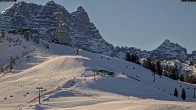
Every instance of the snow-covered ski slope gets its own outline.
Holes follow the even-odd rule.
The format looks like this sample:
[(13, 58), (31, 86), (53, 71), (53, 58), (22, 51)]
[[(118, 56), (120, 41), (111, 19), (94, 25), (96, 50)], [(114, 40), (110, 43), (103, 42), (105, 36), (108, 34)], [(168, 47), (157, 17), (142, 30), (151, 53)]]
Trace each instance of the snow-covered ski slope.
[[(79, 49), (79, 55), (75, 55), (77, 49), (56, 44), (49, 43), (49, 49), (45, 49), (42, 45), (43, 41), (38, 44), (34, 43), (31, 41), (25, 41), (20, 35), (7, 35), (12, 39), (18, 39), (23, 40), (21, 45), (9, 46), (12, 42), (5, 41), (0, 43), (0, 59), (1, 65), (5, 66), (9, 60), (10, 56), (14, 57), (18, 56), (20, 58), (16, 62), (12, 73), (7, 72), (0, 74), (0, 110), (44, 110), (79, 110), (77, 109), (86, 110), (195, 110), (196, 106), (196, 98), (193, 98), (193, 90), (196, 86), (191, 84), (181, 82), (172, 80), (165, 77), (160, 77), (156, 75), (155, 83), (153, 83), (153, 74), (150, 70), (146, 69), (139, 65), (128, 62), (122, 60), (84, 51)], [(115, 73), (115, 77), (109, 76), (95, 75), (95, 81), (94, 78), (94, 74), (93, 70), (107, 70)], [(38, 91), (37, 87), (43, 87), (41, 94), (41, 98), (42, 104), (38, 104)], [(186, 91), (186, 99), (184, 102), (181, 98), (181, 91), (183, 87)], [(173, 97), (174, 88), (178, 88), (178, 97)], [(29, 52), (26, 56), (21, 55), (24, 52)]]

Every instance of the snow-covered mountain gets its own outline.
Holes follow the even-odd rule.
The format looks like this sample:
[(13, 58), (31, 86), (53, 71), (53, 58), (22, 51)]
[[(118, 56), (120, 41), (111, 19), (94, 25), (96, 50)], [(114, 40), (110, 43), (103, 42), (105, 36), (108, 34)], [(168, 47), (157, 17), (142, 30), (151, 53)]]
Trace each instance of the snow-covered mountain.
[[(66, 10), (65, 7), (55, 3), (54, 1), (50, 1), (44, 6), (31, 3), (27, 3), (22, 1), (14, 4), (1, 12), (0, 17), (0, 30), (21, 29), (31, 29), (35, 33), (39, 34), (40, 37), (49, 41), (53, 41), (56, 37), (56, 30), (59, 24), (59, 20), (62, 20), (62, 24), (64, 24), (64, 33), (66, 37), (60, 40), (68, 40), (70, 45), (84, 49), (93, 52), (100, 53), (105, 55), (112, 56), (122, 59), (124, 59), (126, 51), (132, 54), (136, 54), (142, 58), (144, 57), (148, 57), (155, 60), (168, 60), (177, 59), (183, 62), (187, 60), (194, 61), (196, 60), (196, 52), (191, 53), (193, 54), (188, 54), (185, 48), (175, 43), (170, 42), (169, 40), (165, 40), (157, 49), (150, 51), (143, 50), (132, 47), (131, 48), (127, 47), (114, 47), (102, 38), (98, 30), (90, 20), (87, 13), (83, 7), (79, 6), (76, 11), (71, 13)], [(58, 16), (57, 12), (60, 13), (61, 16)]]
[[(190, 58), (194, 59), (196, 57), (187, 54), (186, 50), (177, 44), (172, 43), (167, 40), (160, 46), (156, 49), (152, 51), (143, 51), (137, 48), (119, 47), (114, 48), (103, 39), (94, 25), (91, 23), (89, 18), (83, 7), (79, 6), (75, 12), (70, 13), (63, 7), (51, 1), (44, 6), (33, 4), (31, 3), (19, 2), (8, 8), (0, 14), (0, 30), (25, 29), (33, 29), (32, 36), (28, 37), (27, 33), (9, 33), (5, 32), (5, 36), (0, 35), (0, 101), (0, 109), (5, 110), (45, 110), (43, 109), (51, 110), (55, 109), (62, 110), (90, 110), (94, 109), (101, 110), (128, 110), (133, 109), (138, 110), (195, 110), (196, 105), (195, 104), (196, 98), (193, 98), (195, 85), (175, 80), (170, 79), (164, 76), (161, 77), (140, 65), (129, 62), (123, 60), (126, 52), (128, 52), (139, 55), (142, 57), (150, 57), (162, 60), (156, 53), (166, 56), (165, 58), (172, 59), (176, 58), (182, 60)], [(64, 26), (66, 34), (66, 40), (70, 39), (70, 46), (56, 44), (51, 42), (56, 38), (55, 33), (60, 19), (63, 21), (62, 26)], [(195, 73), (195, 66), (190, 66), (184, 63), (163, 61), (161, 65), (173, 65), (178, 64), (178, 67)], [(44, 87), (41, 91), (41, 100), (42, 104), (37, 104), (39, 97), (37, 87)], [(181, 97), (182, 89), (186, 90), (186, 103)], [(175, 88), (178, 90), (178, 97), (173, 96)], [(60, 12), (62, 16), (58, 17), (56, 12)], [(42, 39), (36, 38), (38, 34)], [(79, 47), (84, 49), (78, 49), (73, 47)], [(106, 55), (111, 55), (116, 57), (105, 56)], [(195, 51), (192, 55), (196, 55)], [(155, 79), (155, 83), (153, 83), (154, 77)], [(114, 57), (122, 58), (118, 59)]]
[[(61, 19), (66, 26), (66, 33), (69, 37), (71, 40), (71, 44), (78, 47), (94, 52), (102, 53), (106, 53), (110, 52), (111, 54), (111, 48), (112, 50), (113, 46), (105, 41), (100, 34), (99, 31), (90, 20), (84, 8), (81, 6), (78, 7), (75, 12), (69, 13), (64, 7), (60, 5), (55, 3), (54, 1), (50, 1), (45, 5), (44, 6), (31, 3), (27, 3), (23, 1), (20, 2), (16, 3), (11, 6), (3, 11), (0, 16), (0, 28), (1, 30), (20, 29), (29, 29), (37, 31), (42, 36), (39, 36), (50, 41), (54, 40), (55, 39), (55, 35), (56, 27), (58, 26), (59, 18), (60, 20)], [(61, 14), (60, 18), (59, 17), (57, 13), (61, 13)]]
[(183, 47), (176, 43), (171, 42), (170, 40), (166, 39), (162, 44), (155, 49), (151, 51), (149, 51), (138, 49), (134, 47), (129, 48), (127, 47), (116, 47), (114, 50), (114, 56), (118, 57), (119, 58), (124, 58), (126, 52), (128, 52), (132, 54), (135, 54), (141, 57), (142, 58), (147, 57), (152, 59), (153, 60), (162, 60), (160, 61), (167, 60), (172, 60), (177, 59), (181, 61), (181, 62), (190, 61), (195, 61), (196, 56), (196, 52), (194, 50), (193, 53), (189, 54), (187, 52), (186, 48)]
[[(139, 65), (119, 59), (95, 53), (93, 53), (83, 50), (78, 51), (79, 55), (77, 55), (77, 49), (72, 47), (48, 42), (40, 39), (39, 43), (34, 42), (33, 39), (25, 39), (24, 35), (16, 34), (10, 34), (6, 33), (4, 38), (0, 42), (0, 64), (6, 70), (0, 73), (0, 109), (5, 110), (15, 110), (19, 109), (30, 110), (42, 110), (44, 109), (51, 110), (55, 109), (62, 110), (70, 109), (68, 110), (90, 110), (94, 109), (101, 110), (128, 110), (133, 108), (137, 110), (150, 110), (148, 109), (157, 110), (194, 110), (196, 106), (195, 103), (195, 98), (193, 98), (193, 90), (196, 86), (193, 84), (185, 83), (162, 76), (155, 75), (155, 83), (153, 83), (153, 72)], [(9, 68), (6, 68), (10, 62), (11, 56), (15, 61), (12, 73), (8, 72)], [(37, 87), (44, 87), (41, 91), (41, 100), (42, 104), (37, 104), (38, 100), (38, 92)], [(181, 98), (181, 94), (183, 87), (186, 92), (186, 102)], [(173, 96), (175, 87), (178, 91), (178, 97)], [(48, 48), (44, 47), (47, 43)]]
[(182, 61), (184, 61), (188, 59), (188, 54), (186, 49), (176, 43), (177, 44), (170, 42), (167, 38), (158, 48), (152, 51), (151, 50), (150, 56), (152, 59), (165, 60), (178, 59)]

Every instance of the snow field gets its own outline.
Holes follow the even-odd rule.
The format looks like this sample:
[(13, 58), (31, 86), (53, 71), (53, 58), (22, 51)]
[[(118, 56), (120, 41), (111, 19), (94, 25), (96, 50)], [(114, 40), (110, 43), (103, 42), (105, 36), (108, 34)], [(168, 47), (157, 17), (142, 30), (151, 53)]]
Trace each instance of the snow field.
[[(153, 81), (153, 74), (150, 70), (146, 69), (139, 65), (128, 62), (118, 59), (89, 52), (82, 50), (79, 51), (79, 55), (76, 55), (76, 49), (70, 47), (49, 43), (49, 50), (44, 49), (40, 44), (35, 44), (30, 41), (21, 43), (26, 46), (25, 51), (28, 50), (28, 54), (32, 56), (28, 61), (24, 60), (17, 61), (16, 66), (12, 73), (7, 72), (0, 75), (0, 109), (5, 110), (15, 110), (19, 109), (32, 110), (44, 110), (42, 109), (51, 110), (74, 110), (78, 109), (85, 110), (110, 110), (108, 109), (117, 110), (150, 110), (148, 109), (157, 110), (194, 110), (196, 106), (195, 101), (196, 101), (193, 97), (193, 88), (196, 86), (190, 84), (172, 80), (165, 77), (156, 76), (155, 84)], [(7, 55), (21, 55), (21, 50), (15, 51), (15, 46), (12, 46), (3, 53), (0, 54), (0, 61), (2, 65), (9, 61), (9, 57), (3, 58)], [(107, 70), (115, 73), (115, 77), (96, 75), (96, 79), (94, 82), (94, 74), (93, 70)], [(42, 93), (42, 104), (38, 105), (38, 91), (35, 87), (43, 87)], [(187, 97), (186, 102), (180, 98), (182, 88), (185, 88)], [(8, 46), (9, 42), (0, 43), (0, 50), (6, 48), (2, 46)], [(178, 99), (172, 95), (176, 87), (179, 95)], [(18, 36), (11, 36), (17, 39)], [(21, 46), (17, 47), (21, 49)], [(23, 59), (23, 57), (19, 58)]]

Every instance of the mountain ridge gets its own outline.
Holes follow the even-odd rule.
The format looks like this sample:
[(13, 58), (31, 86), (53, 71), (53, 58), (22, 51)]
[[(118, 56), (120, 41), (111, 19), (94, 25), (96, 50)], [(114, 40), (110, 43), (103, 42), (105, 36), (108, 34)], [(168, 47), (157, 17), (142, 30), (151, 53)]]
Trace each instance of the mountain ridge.
[[(0, 30), (4, 31), (6, 29), (10, 30), (13, 29), (20, 29), (22, 28), (33, 29), (37, 31), (37, 34), (41, 34), (40, 37), (49, 41), (57, 41), (61, 43), (66, 43), (58, 40), (64, 40), (69, 39), (71, 45), (75, 47), (81, 48), (89, 51), (124, 59), (125, 53), (128, 52), (132, 54), (135, 54), (141, 57), (148, 57), (152, 59), (159, 60), (166, 60), (177, 59), (181, 61), (185, 61), (189, 60), (192, 61), (196, 60), (196, 56), (193, 51), (193, 54), (188, 54), (185, 48), (177, 44), (172, 43), (167, 39), (159, 46), (155, 49), (150, 51), (143, 50), (133, 47), (115, 47), (111, 44), (104, 40), (102, 36), (100, 35), (99, 31), (95, 26), (90, 20), (88, 14), (82, 6), (77, 7), (76, 11), (69, 13), (66, 8), (58, 4), (53, 1), (49, 1), (46, 5), (39, 5), (32, 3), (27, 3), (22, 1), (14, 4), (10, 7), (1, 12), (0, 17), (1, 23)], [(59, 22), (59, 18), (65, 24), (64, 29), (66, 36), (62, 39), (55, 36), (57, 27)], [(58, 12), (64, 13), (60, 17), (56, 14), (54, 14)]]

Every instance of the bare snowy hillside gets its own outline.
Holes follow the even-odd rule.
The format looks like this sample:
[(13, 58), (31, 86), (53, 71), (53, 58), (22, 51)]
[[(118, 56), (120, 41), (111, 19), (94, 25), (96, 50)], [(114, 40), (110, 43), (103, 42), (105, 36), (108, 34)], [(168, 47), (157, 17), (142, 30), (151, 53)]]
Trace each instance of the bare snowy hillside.
[[(89, 52), (82, 50), (78, 50), (78, 56), (77, 53), (77, 49), (69, 47), (63, 45), (59, 45), (40, 40), (38, 44), (31, 39), (26, 40), (20, 35), (7, 34), (0, 44), (0, 63), (4, 68), (10, 64), (10, 56), (15, 59), (15, 63), (13, 65), (13, 69), (10, 73), (9, 67), (0, 74), (0, 109), (5, 110), (15, 110), (19, 109), (30, 110), (73, 110), (93, 110), (91, 109), (100, 110), (131, 110), (129, 109), (138, 110), (170, 110), (168, 109), (177, 110), (194, 110), (196, 106), (196, 98), (193, 98), (195, 85), (173, 80), (155, 75), (155, 83), (153, 83), (153, 74), (150, 70), (146, 69), (139, 65), (122, 60)], [(42, 104), (38, 104), (38, 91), (37, 87), (44, 87), (41, 91), (41, 100)], [(182, 100), (181, 95), (182, 88), (184, 88), (186, 92), (186, 100)], [(178, 97), (173, 96), (175, 88), (178, 90)], [(48, 44), (48, 49), (47, 47), (43, 44)]]

